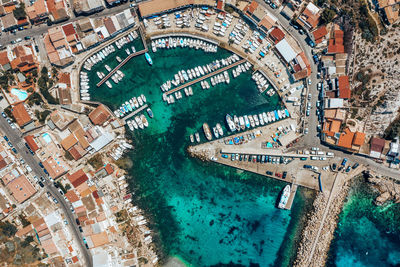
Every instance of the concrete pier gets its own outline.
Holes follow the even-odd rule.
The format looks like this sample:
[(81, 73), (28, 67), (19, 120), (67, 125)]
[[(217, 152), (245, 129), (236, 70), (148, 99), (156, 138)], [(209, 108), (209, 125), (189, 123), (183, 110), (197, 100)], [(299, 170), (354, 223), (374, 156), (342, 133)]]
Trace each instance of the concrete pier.
[(203, 76), (191, 81), (187, 83), (177, 87), (167, 92), (164, 93), (167, 95), (169, 95), (175, 92), (194, 84), (199, 82), (203, 80), (218, 74), (224, 71), (239, 65), (246, 62), (246, 59), (242, 59), (228, 66), (226, 66), (213, 72), (207, 74)]
[(126, 121), (137, 114), (143, 110), (144, 110), (149, 106), (146, 104), (142, 106), (132, 112), (126, 116), (122, 118), (121, 117), (121, 121), (124, 123), (122, 124), (126, 124)]

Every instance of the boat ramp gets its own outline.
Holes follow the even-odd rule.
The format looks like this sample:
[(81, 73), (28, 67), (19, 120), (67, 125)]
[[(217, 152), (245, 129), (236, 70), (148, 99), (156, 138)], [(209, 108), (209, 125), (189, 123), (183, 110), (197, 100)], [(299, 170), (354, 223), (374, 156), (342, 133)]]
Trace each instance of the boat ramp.
[(246, 62), (246, 59), (242, 59), (228, 66), (226, 66), (215, 71), (207, 74), (203, 76), (189, 82), (166, 92), (164, 93), (168, 96), (169, 95), (185, 88), (199, 82), (203, 80), (214, 76), (227, 70), (237, 66)]

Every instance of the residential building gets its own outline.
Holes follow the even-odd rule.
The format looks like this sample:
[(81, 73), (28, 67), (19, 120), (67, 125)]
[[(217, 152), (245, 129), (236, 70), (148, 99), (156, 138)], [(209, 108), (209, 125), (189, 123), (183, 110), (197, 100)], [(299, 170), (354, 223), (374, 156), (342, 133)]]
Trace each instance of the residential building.
[[(74, 58), (73, 53), (70, 47), (65, 35), (62, 27), (57, 26), (49, 29), (47, 34), (44, 37), (44, 43), (50, 63), (60, 67), (64, 67), (68, 65), (73, 63)], [(74, 38), (71, 38), (71, 42), (72, 40)]]
[(103, 1), (101, 0), (73, 0), (73, 8), (76, 15), (89, 15), (104, 10), (105, 7)]
[(269, 36), (275, 44), (279, 43), (281, 41), (285, 38), (285, 34), (279, 27), (276, 27), (270, 32)]
[(35, 24), (40, 23), (48, 19), (49, 15), (48, 8), (47, 10), (47, 5), (45, 0), (37, 0), (30, 6), (26, 7), (26, 12), (32, 24)]
[(324, 42), (326, 40), (328, 33), (328, 32), (325, 25), (322, 26), (318, 28), (314, 31), (312, 33), (314, 40), (317, 45)]
[(297, 20), (297, 23), (303, 27), (305, 29), (310, 31), (315, 28), (318, 24), (320, 17), (320, 9), (311, 2), (309, 2), (306, 7), (303, 11), (299, 16)]
[(26, 73), (38, 68), (39, 64), (35, 55), (33, 51), (32, 45), (22, 45), (13, 48), (10, 54), (11, 54), (11, 60), (10, 65), (12, 70), (17, 70), (21, 72)]
[(382, 153), (385, 146), (385, 140), (381, 138), (373, 137), (370, 140), (370, 156), (377, 159), (381, 158)]
[(95, 126), (96, 125), (101, 125), (111, 118), (112, 115), (111, 114), (107, 108), (102, 104), (101, 103), (98, 107), (88, 114), (89, 118)]
[(399, 17), (400, 7), (400, 1), (396, 0), (379, 0), (377, 5), (384, 15), (386, 19), (389, 24), (392, 24), (398, 21)]
[(13, 106), (11, 110), (12, 114), (16, 121), (18, 125), (22, 128), (23, 128), (32, 122), (34, 121), (32, 119), (26, 110), (24, 104), (22, 103), (18, 103), (17, 105)]
[(68, 10), (66, 7), (65, 1), (63, 0), (47, 0), (46, 2), (49, 13), (49, 17), (50, 19), (53, 23), (57, 23), (68, 20), (69, 18)]
[(339, 25), (335, 24), (334, 24), (331, 32), (331, 36), (329, 40), (327, 54), (331, 54), (344, 53), (344, 44), (343, 40), (344, 32), (340, 29)]
[(1, 30), (4, 31), (10, 31), (18, 28), (18, 22), (16, 18), (14, 16), (12, 12), (0, 17), (1, 25)]
[(20, 176), (14, 179), (9, 183), (6, 186), (7, 188), (11, 193), (17, 201), (18, 203), (22, 203), (28, 199), (36, 193), (36, 190), (29, 181), (24, 175), (20, 175)]
[(347, 76), (341, 76), (336, 80), (338, 80), (339, 94), (339, 98), (348, 99), (352, 98), (351, 97), (351, 92), (350, 88), (349, 77)]

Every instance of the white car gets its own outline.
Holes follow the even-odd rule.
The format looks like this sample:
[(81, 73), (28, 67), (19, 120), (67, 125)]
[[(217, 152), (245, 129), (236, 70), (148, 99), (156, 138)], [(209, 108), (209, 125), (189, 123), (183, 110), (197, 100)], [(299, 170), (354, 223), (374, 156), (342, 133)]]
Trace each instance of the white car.
[(312, 150), (315, 151), (319, 151), (319, 148), (317, 147), (312, 147)]
[(29, 165), (26, 165), (25, 167), (29, 174), (32, 170), (32, 169)]
[(311, 85), (312, 81), (311, 83), (311, 79), (308, 79), (308, 84)]

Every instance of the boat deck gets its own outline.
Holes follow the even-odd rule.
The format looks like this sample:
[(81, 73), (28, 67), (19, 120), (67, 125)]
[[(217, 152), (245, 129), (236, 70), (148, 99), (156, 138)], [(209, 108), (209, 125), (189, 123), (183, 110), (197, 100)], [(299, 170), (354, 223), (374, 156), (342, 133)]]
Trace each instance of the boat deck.
[(239, 65), (246, 62), (246, 59), (242, 59), (228, 66), (226, 66), (213, 72), (207, 74), (203, 76), (191, 81), (187, 83), (177, 87), (165, 93), (167, 96), (182, 89), (199, 82), (203, 80), (216, 75), (229, 69)]
[(126, 116), (122, 118), (121, 117), (121, 121), (124, 123), (122, 124), (126, 124), (126, 121), (140, 112), (148, 107), (148, 105), (146, 104), (142, 106), (132, 112)]

